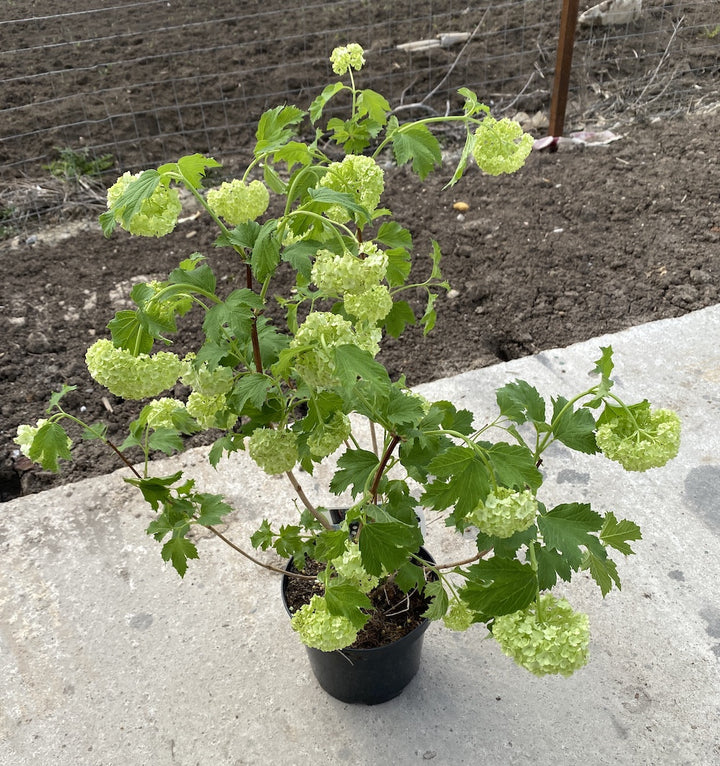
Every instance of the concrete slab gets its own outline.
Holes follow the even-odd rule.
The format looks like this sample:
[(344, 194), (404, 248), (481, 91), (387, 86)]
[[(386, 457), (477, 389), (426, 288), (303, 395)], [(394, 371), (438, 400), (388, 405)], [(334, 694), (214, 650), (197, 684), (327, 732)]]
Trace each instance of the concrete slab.
[[(720, 346), (720, 306), (422, 386), (426, 396), (449, 399), (488, 417), (494, 412), (494, 388), (520, 376), (547, 393), (571, 394), (588, 373), (601, 344), (615, 347), (617, 390), (628, 398), (647, 396), (657, 406), (676, 408), (685, 423), (680, 457), (666, 468), (631, 477), (599, 456), (577, 456), (560, 447), (547, 454), (544, 468), (554, 481), (543, 490), (546, 502), (592, 499), (594, 507), (638, 520), (645, 534), (635, 556), (619, 563), (625, 586), (602, 601), (594, 584), (582, 576), (565, 589), (574, 606), (589, 613), (593, 633), (591, 663), (571, 678), (538, 679), (513, 665), (479, 627), (458, 635), (435, 625), (426, 633), (422, 670), (400, 698), (373, 708), (337, 703), (318, 688), (278, 600), (279, 580), (255, 568), (214, 539), (200, 540), (200, 557), (182, 581), (161, 562), (158, 546), (143, 533), (151, 515), (137, 493), (122, 482), (123, 472), (12, 501), (0, 507), (0, 663), (0, 765), (5, 766), (135, 766), (275, 764), (498, 764), (670, 764), (707, 765), (720, 762), (720, 554)], [(280, 520), (293, 517), (292, 497), (282, 480), (260, 478), (240, 454), (216, 473), (205, 464), (203, 449), (166, 461), (169, 472), (181, 464), (209, 491), (226, 493), (236, 509), (226, 533), (241, 542), (267, 511)], [(454, 553), (438, 524), (428, 523), (428, 547), (437, 555)], [(306, 490), (318, 500), (319, 483), (310, 478)]]

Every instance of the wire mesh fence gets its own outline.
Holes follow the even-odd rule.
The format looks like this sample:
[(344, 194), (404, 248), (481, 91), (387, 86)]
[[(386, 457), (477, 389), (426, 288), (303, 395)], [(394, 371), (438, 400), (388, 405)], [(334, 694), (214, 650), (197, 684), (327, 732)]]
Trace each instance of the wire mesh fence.
[[(78, 190), (50, 174), (83, 179), (85, 196), (94, 188), (91, 178), (109, 164), (116, 171), (145, 167), (194, 151), (214, 154), (226, 161), (249, 151), (256, 121), (265, 109), (283, 101), (304, 106), (332, 76), (327, 59), (334, 46), (356, 40), (366, 49), (367, 66), (362, 73), (362, 85), (384, 92), (400, 117), (457, 110), (462, 104), (456, 88), (469, 86), (500, 115), (519, 116), (541, 136), (550, 104), (561, 0), (343, 0), (289, 4), (284, 0), (196, 2), (192, 0), (67, 0), (61, 12), (42, 15), (33, 0), (12, 0), (0, 7), (0, 175), (0, 234), (23, 217), (63, 208)], [(566, 127), (570, 130), (592, 124), (716, 108), (720, 99), (720, 4), (713, 0), (609, 0), (619, 6), (636, 5), (638, 12), (619, 22), (596, 17), (578, 26)], [(580, 2), (584, 15), (595, 2)]]

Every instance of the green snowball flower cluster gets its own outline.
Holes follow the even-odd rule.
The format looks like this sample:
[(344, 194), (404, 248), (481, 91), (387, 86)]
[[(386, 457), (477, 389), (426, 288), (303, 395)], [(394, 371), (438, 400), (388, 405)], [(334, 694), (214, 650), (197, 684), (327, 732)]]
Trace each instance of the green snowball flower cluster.
[(498, 642), (503, 652), (520, 665), (536, 675), (559, 674), (567, 677), (587, 663), (589, 647), (589, 617), (583, 613), (576, 613), (565, 599), (558, 599), (549, 593), (540, 597), (540, 605), (534, 604), (526, 609), (496, 618), (492, 629), (493, 636)]
[(155, 429), (163, 427), (168, 428), (174, 428), (172, 417), (173, 413), (179, 409), (186, 408), (183, 402), (173, 398), (164, 397), (151, 401), (143, 410), (144, 420), (148, 427)]
[(186, 355), (184, 361), (188, 364), (181, 378), (183, 384), (206, 396), (211, 397), (229, 393), (232, 389), (234, 384), (234, 375), (231, 368), (220, 365), (211, 370), (205, 361), (199, 368), (193, 365), (196, 354), (191, 353)]
[(362, 558), (358, 544), (348, 541), (346, 544), (346, 550), (343, 555), (332, 560), (331, 563), (342, 580), (350, 583), (364, 592), (367, 593), (377, 586), (379, 582), (379, 577), (369, 574), (362, 565)]
[[(319, 186), (351, 195), (355, 202), (372, 212), (377, 208), (384, 189), (384, 172), (374, 159), (366, 156), (349, 154), (340, 162), (330, 163), (325, 174), (319, 182)], [(337, 223), (345, 223), (353, 218), (353, 213), (340, 204), (332, 204), (325, 213), (329, 219)]]
[(538, 509), (537, 501), (532, 492), (528, 490), (520, 492), (504, 487), (497, 487), (483, 501), (479, 502), (473, 512), (467, 516), (467, 521), (486, 534), (501, 538), (506, 538), (529, 528), (535, 520)]
[(365, 62), (363, 49), (358, 43), (351, 43), (346, 46), (336, 47), (332, 52), (330, 58), (333, 71), (338, 75), (344, 75), (351, 66), (357, 71), (361, 69)]
[(505, 173), (513, 173), (523, 166), (532, 149), (534, 141), (531, 135), (523, 132), (522, 127), (517, 123), (505, 117), (499, 121), (487, 115), (475, 133), (475, 141), (472, 151), (474, 157), (480, 169), (491, 175), (499, 175)]
[[(135, 213), (127, 224), (123, 222), (122, 217), (124, 206), (113, 210), (116, 223), (134, 235), (153, 237), (160, 237), (172, 232), (175, 227), (182, 208), (177, 190), (160, 183), (149, 197), (143, 201), (139, 211)], [(134, 175), (126, 171), (107, 191), (107, 203), (108, 209), (112, 208), (126, 191), (128, 186), (139, 177), (140, 173)]]
[(311, 454), (317, 458), (323, 458), (335, 452), (350, 435), (352, 427), (349, 419), (346, 414), (337, 410), (328, 421), (316, 427), (309, 436), (307, 443)]
[(200, 391), (194, 391), (189, 394), (186, 407), (187, 411), (198, 423), (204, 429), (219, 428), (230, 429), (237, 420), (237, 415), (226, 409), (227, 402), (225, 394), (206, 394)]
[(335, 387), (339, 382), (335, 374), (334, 349), (338, 346), (357, 343), (351, 323), (338, 315), (327, 312), (311, 312), (298, 329), (290, 344), (290, 348), (301, 348), (308, 345), (298, 356), (295, 362), (295, 369), (307, 384), (318, 390)]
[(378, 285), (386, 276), (388, 261), (387, 255), (372, 243), (365, 243), (360, 246), (360, 258), (346, 252), (340, 256), (326, 250), (318, 251), (311, 273), (311, 279), (324, 297), (338, 297), (346, 293), (361, 294)]
[(354, 642), (358, 632), (349, 619), (340, 615), (334, 615), (329, 612), (325, 598), (314, 594), (309, 602), (294, 614), (291, 620), (291, 626), (299, 635), (303, 643), (307, 646), (328, 652), (346, 648)]
[(393, 306), (393, 301), (388, 288), (384, 285), (376, 285), (360, 293), (347, 293), (344, 298), (344, 305), (347, 312), (358, 319), (374, 324), (383, 319), (389, 314)]
[(677, 455), (680, 443), (681, 423), (677, 413), (671, 410), (663, 409), (652, 410), (648, 407), (634, 411), (634, 420), (629, 414), (621, 413), (618, 417), (603, 423), (596, 430), (596, 443), (605, 456), (614, 461), (621, 463), (626, 470), (642, 472), (651, 468), (661, 467)]
[(298, 460), (297, 437), (293, 431), (286, 429), (263, 429), (254, 430), (248, 441), (248, 451), (251, 457), (262, 470), (271, 475), (280, 474), (292, 470)]
[(465, 631), (473, 624), (475, 616), (468, 606), (460, 599), (454, 599), (450, 604), (449, 608), (443, 619), (443, 623), (448, 629), (456, 631)]
[(207, 192), (207, 203), (211, 210), (230, 224), (237, 225), (257, 219), (267, 210), (269, 203), (269, 191), (261, 181), (255, 180), (247, 185), (239, 179), (235, 179), (230, 182), (224, 182), (216, 189), (212, 189)]
[(100, 339), (87, 350), (85, 358), (88, 370), (93, 379), (115, 395), (126, 399), (137, 400), (158, 396), (161, 392), (173, 387), (184, 369), (184, 364), (177, 355), (167, 352), (159, 352), (152, 356), (145, 354), (133, 355), (126, 349), (115, 347), (109, 339)]

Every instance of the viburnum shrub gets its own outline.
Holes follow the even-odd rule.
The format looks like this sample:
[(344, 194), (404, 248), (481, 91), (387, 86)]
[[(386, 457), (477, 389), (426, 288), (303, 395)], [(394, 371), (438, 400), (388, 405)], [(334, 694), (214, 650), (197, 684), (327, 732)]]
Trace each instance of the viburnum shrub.
[[(234, 249), (242, 283), (216, 277), (210, 257), (194, 254), (181, 261), (164, 282), (138, 283), (132, 290), (133, 309), (118, 312), (109, 324), (110, 338), (98, 340), (87, 350), (86, 363), (93, 378), (120, 398), (148, 400), (117, 451), (137, 447), (145, 452), (145, 468), (125, 480), (139, 489), (156, 514), (146, 531), (162, 544), (161, 555), (182, 575), (198, 551), (189, 533), (199, 524), (229, 542), (215, 527), (233, 509), (222, 497), (207, 493), (182, 475), (152, 476), (150, 453), (181, 450), (183, 435), (206, 429), (222, 429), (208, 456), (214, 467), (229, 453), (245, 449), (262, 472), (287, 475), (303, 507), (295, 522), (278, 526), (266, 518), (250, 539), (254, 548), (319, 563), (319, 592), (292, 616), (292, 626), (307, 645), (328, 651), (350, 646), (371, 615), (371, 595), (391, 581), (403, 592), (421, 591), (428, 605), (425, 616), (460, 631), (480, 622), (488, 627), (505, 653), (532, 672), (569, 674), (586, 663), (589, 643), (588, 618), (551, 593), (558, 581), (587, 570), (604, 595), (621, 582), (611, 553), (630, 554), (641, 533), (636, 524), (578, 501), (547, 507), (543, 501), (542, 455), (555, 441), (582, 453), (602, 453), (634, 472), (661, 466), (678, 452), (680, 425), (675, 413), (622, 402), (612, 390), (612, 350), (604, 347), (594, 369), (596, 383), (568, 400), (560, 395), (548, 404), (528, 382), (514, 381), (497, 390), (498, 416), (479, 427), (470, 412), (445, 401), (428, 401), (391, 376), (376, 359), (384, 334), (399, 338), (409, 324), (433, 329), (437, 296), (449, 288), (441, 275), (439, 244), (430, 242), (425, 278), (410, 280), (413, 237), (384, 205), (384, 166), (390, 157), (424, 178), (443, 161), (433, 126), (453, 122), (465, 127), (465, 144), (448, 186), (459, 181), (472, 159), (489, 175), (517, 171), (530, 153), (533, 141), (513, 121), (493, 119), (471, 91), (462, 89), (462, 113), (400, 123), (382, 94), (355, 86), (354, 75), (364, 64), (363, 48), (353, 43), (332, 52), (332, 70), (350, 80), (329, 83), (306, 111), (285, 104), (266, 111), (259, 120), (253, 158), (241, 177), (204, 191), (204, 174), (219, 163), (197, 153), (135, 175), (125, 174), (108, 191), (108, 210), (100, 218), (106, 237), (118, 226), (138, 236), (162, 236), (173, 230), (181, 211), (179, 189), (185, 189), (218, 226), (216, 246)], [(66, 386), (53, 396), (43, 420), (18, 428), (17, 442), (28, 457), (51, 471), (71, 456), (72, 442), (65, 428), (83, 427), (82, 437), (108, 440), (103, 426), (85, 424), (62, 407)], [(417, 556), (423, 541), (418, 512), (421, 508), (463, 536), (474, 535), (478, 551), (463, 562), (428, 564)], [(353, 497), (339, 526), (304, 493), (297, 476), (329, 458), (335, 467), (329, 490)], [(193, 307), (199, 307), (205, 342), (183, 358), (164, 349)], [(347, 120), (334, 116), (320, 129), (325, 106), (341, 95), (348, 106)], [(294, 274), (292, 289), (277, 297), (273, 287), (279, 270)], [(426, 309), (418, 317), (406, 298), (409, 292), (427, 295)], [(178, 381), (191, 390), (184, 401), (171, 395)], [(370, 449), (353, 428), (372, 434)]]

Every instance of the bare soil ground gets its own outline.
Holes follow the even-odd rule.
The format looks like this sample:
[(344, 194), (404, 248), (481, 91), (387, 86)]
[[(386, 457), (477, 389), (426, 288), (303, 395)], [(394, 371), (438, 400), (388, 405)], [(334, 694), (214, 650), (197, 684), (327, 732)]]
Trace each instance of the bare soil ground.
[[(720, 224), (717, 145), (720, 118), (717, 112), (670, 120), (638, 121), (615, 130), (622, 138), (606, 146), (563, 146), (556, 154), (533, 153), (524, 169), (510, 178), (488, 178), (473, 168), (456, 188), (443, 191), (457, 147), (450, 135), (446, 139), (447, 165), (422, 183), (404, 169), (387, 170), (384, 203), (412, 233), (420, 270), (433, 238), (442, 246), (444, 271), (453, 289), (438, 302), (439, 322), (428, 338), (412, 328), (398, 341), (388, 338), (381, 356), (393, 376), (404, 374), (411, 385), (559, 346), (657, 319), (677, 316), (716, 303), (720, 286)], [(0, 501), (119, 468), (118, 458), (97, 443), (76, 442), (73, 463), (59, 478), (30, 465), (12, 442), (18, 425), (42, 418), (49, 393), (63, 383), (78, 387), (65, 401), (89, 420), (105, 420), (115, 441), (123, 441), (125, 426), (140, 405), (115, 398), (89, 379), (82, 360), (87, 346), (102, 335), (115, 310), (125, 307), (130, 287), (137, 279), (162, 278), (194, 250), (206, 254), (218, 274), (227, 274), (229, 291), (238, 265), (225, 250), (213, 250), (214, 230), (202, 219), (185, 220), (171, 236), (160, 240), (134, 239), (122, 233), (104, 241), (94, 213), (0, 241), (3, 278), (0, 288)], [(185, 327), (176, 338), (179, 352), (196, 348), (199, 338)], [(212, 434), (192, 438), (192, 445), (212, 441)], [(468, 210), (460, 214), (452, 205), (465, 201)], [(77, 0), (66, 9), (88, 5)]]

